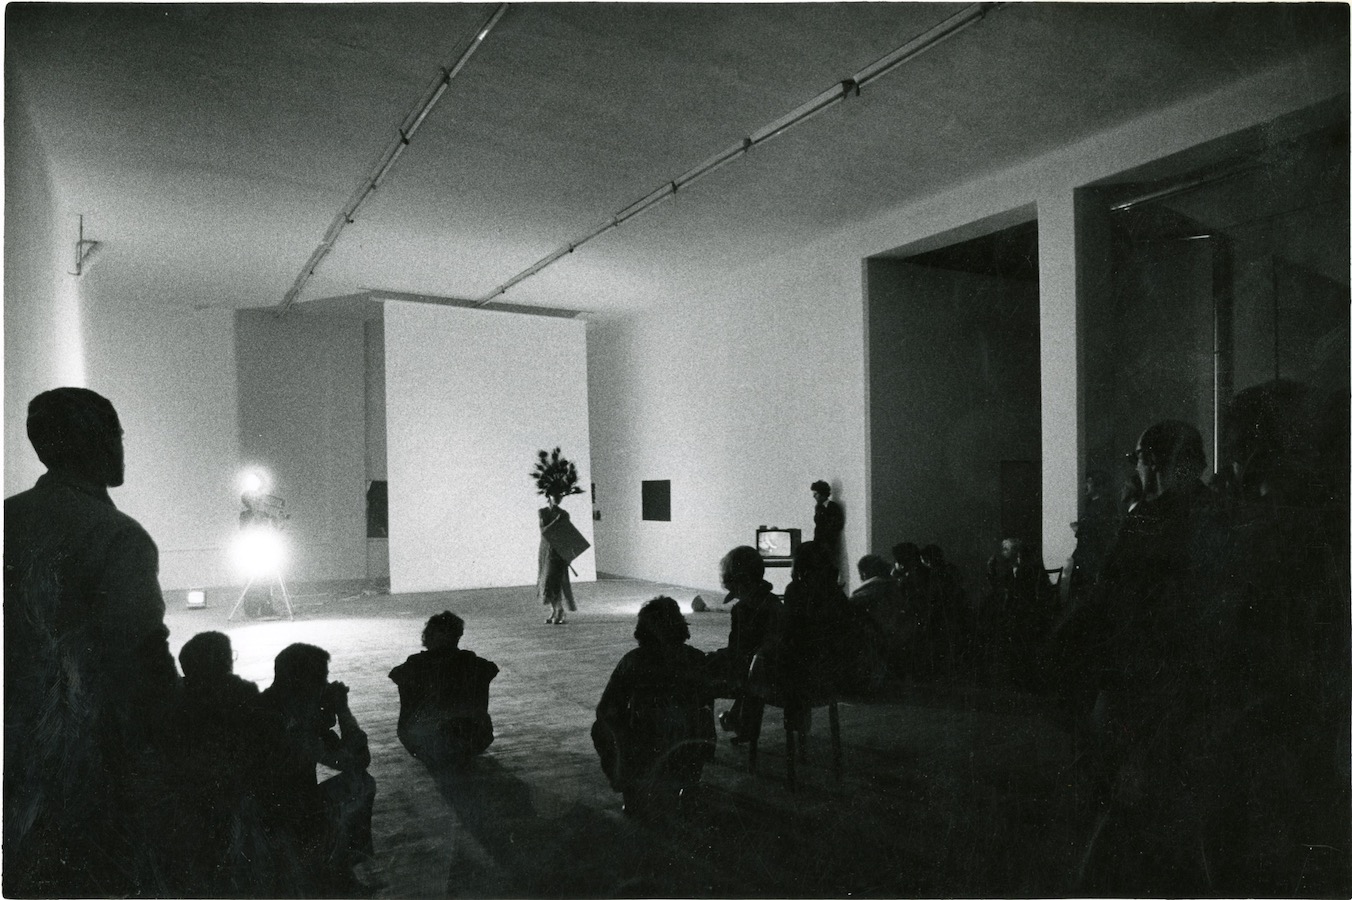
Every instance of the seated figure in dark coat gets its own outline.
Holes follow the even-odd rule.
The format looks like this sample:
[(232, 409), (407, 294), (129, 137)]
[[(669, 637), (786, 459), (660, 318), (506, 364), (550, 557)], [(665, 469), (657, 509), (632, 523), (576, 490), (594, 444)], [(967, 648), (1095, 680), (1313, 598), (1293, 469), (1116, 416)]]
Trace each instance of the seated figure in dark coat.
[(184, 645), (178, 657), (184, 674), (183, 698), (174, 719), (173, 735), (176, 763), (173, 768), (175, 888), (184, 893), (233, 896), (288, 896), (303, 892), (304, 881), (293, 838), (285, 826), (277, 779), (285, 769), (286, 749), (280, 716), (261, 707), (258, 686), (233, 674), (233, 649), (227, 635), (213, 631), (198, 633)]
[(727, 685), (721, 695), (734, 697), (733, 707), (721, 714), (719, 721), (724, 730), (734, 732), (733, 742), (742, 742), (746, 722), (759, 718), (761, 711), (755, 699), (745, 696), (745, 688), (752, 659), (766, 644), (779, 639), (782, 611), (781, 599), (772, 592), (770, 583), (764, 579), (764, 561), (754, 547), (738, 546), (724, 556), (720, 564), (721, 584), (728, 592), (723, 603), (733, 603), (727, 647), (714, 652), (711, 657), (711, 668)]
[(810, 541), (801, 544), (795, 556), (790, 584), (785, 590), (783, 640), (777, 647), (771, 647), (755, 665), (751, 676), (752, 686), (773, 697), (784, 707), (786, 717), (796, 717), (794, 729), (805, 733), (810, 723), (810, 707), (816, 700), (856, 686), (861, 672), (860, 662), (868, 658), (867, 647), (861, 642), (859, 629), (852, 627), (852, 615), (827, 548)]
[(904, 675), (910, 667), (904, 663), (908, 654), (913, 653), (918, 630), (917, 612), (913, 604), (904, 602), (900, 585), (892, 575), (892, 568), (881, 556), (870, 554), (861, 557), (857, 564), (861, 583), (850, 596), (850, 605), (864, 614), (876, 626), (885, 657), (898, 675)]
[(453, 613), (446, 611), (430, 617), (422, 633), (424, 651), (410, 656), (388, 674), (398, 687), (400, 698), (398, 737), (411, 755), (433, 768), (467, 765), (473, 756), (484, 751), (494, 740), (493, 725), (488, 710), (490, 684), (500, 671), (496, 664), (458, 646), (464, 630), (464, 621)]
[[(298, 835), (317, 894), (344, 895), (365, 890), (352, 871), (353, 865), (372, 855), (371, 822), (376, 786), (367, 769), (371, 760), (367, 737), (348, 707), (346, 684), (328, 681), (329, 652), (310, 644), (296, 643), (279, 652), (274, 664), (274, 683), (260, 695), (263, 705), (281, 716), (288, 753), (284, 769), (279, 775), (280, 804), (287, 810), (289, 828)], [(316, 764), (337, 770), (339, 774), (318, 783)]]
[(705, 762), (712, 758), (715, 738), (713, 711), (705, 654), (688, 645), (689, 629), (675, 600), (661, 595), (642, 605), (634, 634), (639, 646), (624, 655), (613, 672), (598, 704), (592, 735), (602, 768), (614, 790), (624, 793), (626, 813), (642, 814), (673, 806), (687, 789), (698, 783)]

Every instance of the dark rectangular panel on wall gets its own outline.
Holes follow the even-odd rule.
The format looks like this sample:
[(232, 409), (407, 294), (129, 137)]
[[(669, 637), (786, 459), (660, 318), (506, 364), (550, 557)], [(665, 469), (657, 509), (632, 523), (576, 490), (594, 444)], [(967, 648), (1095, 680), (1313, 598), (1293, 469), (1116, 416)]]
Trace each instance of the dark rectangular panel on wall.
[(374, 480), (369, 483), (366, 497), (367, 503), (367, 538), (388, 538), (389, 534), (388, 527), (388, 480)]
[(670, 480), (644, 480), (642, 484), (642, 518), (646, 521), (671, 521)]

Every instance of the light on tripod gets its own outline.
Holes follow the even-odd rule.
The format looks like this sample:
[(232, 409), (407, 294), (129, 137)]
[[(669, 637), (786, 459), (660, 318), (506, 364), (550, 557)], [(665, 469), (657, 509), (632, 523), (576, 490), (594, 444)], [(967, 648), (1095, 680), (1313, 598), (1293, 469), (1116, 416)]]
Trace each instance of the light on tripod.
[(265, 494), (270, 487), (270, 480), (266, 471), (257, 467), (242, 470), (239, 479), (239, 484), (242, 494), (252, 496)]
[(251, 579), (264, 579), (280, 577), (285, 558), (285, 544), (282, 533), (275, 528), (267, 525), (256, 525), (245, 528), (239, 532), (233, 544), (232, 553), (238, 572)]

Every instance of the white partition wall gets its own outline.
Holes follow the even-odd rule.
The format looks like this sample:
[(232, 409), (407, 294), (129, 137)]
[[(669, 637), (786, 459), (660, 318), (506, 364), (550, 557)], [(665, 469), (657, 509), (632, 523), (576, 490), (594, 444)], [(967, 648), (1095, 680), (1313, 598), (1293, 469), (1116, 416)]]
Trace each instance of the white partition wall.
[[(585, 324), (577, 320), (389, 301), (384, 310), (391, 589), (395, 593), (535, 584), (539, 536), (536, 510), (543, 504), (529, 476), (539, 450), (558, 446), (578, 467), (582, 486), (590, 491), (590, 467)], [(578, 529), (591, 540), (590, 496), (584, 493), (563, 502)], [(574, 562), (578, 580), (595, 580), (595, 556), (590, 550)]]

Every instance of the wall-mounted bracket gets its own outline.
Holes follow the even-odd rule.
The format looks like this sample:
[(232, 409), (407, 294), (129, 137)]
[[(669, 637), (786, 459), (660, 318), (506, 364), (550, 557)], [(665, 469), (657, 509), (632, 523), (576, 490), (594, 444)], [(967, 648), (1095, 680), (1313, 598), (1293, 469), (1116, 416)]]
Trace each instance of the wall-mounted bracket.
[(83, 228), (83, 216), (80, 214), (78, 238), (75, 247), (75, 271), (67, 273), (77, 277), (82, 276), (91, 258), (103, 244), (98, 241), (85, 239)]

